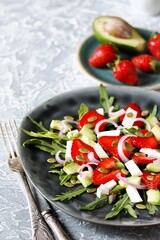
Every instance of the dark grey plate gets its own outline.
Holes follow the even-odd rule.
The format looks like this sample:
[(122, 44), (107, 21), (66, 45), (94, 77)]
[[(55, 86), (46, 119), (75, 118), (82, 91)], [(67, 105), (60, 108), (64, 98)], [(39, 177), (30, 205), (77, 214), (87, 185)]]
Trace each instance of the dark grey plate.
[[(83, 220), (101, 224), (119, 226), (142, 226), (158, 224), (160, 223), (160, 212), (159, 210), (156, 216), (150, 216), (146, 210), (139, 210), (139, 216), (136, 220), (128, 216), (129, 215), (122, 214), (117, 218), (110, 220), (105, 220), (104, 217), (111, 208), (111, 206), (105, 207), (89, 212), (79, 211), (80, 206), (86, 204), (95, 199), (95, 196), (91, 194), (85, 194), (71, 201), (59, 202), (52, 202), (51, 199), (56, 196), (56, 195), (69, 190), (64, 187), (59, 185), (59, 181), (57, 175), (50, 174), (48, 173), (49, 165), (46, 161), (49, 155), (37, 149), (22, 146), (23, 143), (28, 137), (20, 130), (18, 145), (20, 154), (25, 171), (32, 182), (45, 197), (53, 204), (54, 204), (66, 213)], [(52, 119), (62, 119), (66, 115), (71, 115), (75, 117), (77, 116), (77, 111), (81, 103), (84, 102), (92, 109), (100, 107), (99, 98), (99, 88), (91, 88), (83, 89), (62, 94), (51, 99), (41, 105), (28, 114), (32, 116), (37, 121), (42, 121), (45, 127), (49, 127), (49, 124)], [(139, 103), (142, 109), (147, 109), (151, 110), (155, 104), (159, 105), (160, 99), (160, 94), (156, 92), (143, 89), (121, 86), (123, 87), (108, 86), (107, 88), (110, 96), (115, 96), (116, 100), (120, 107), (123, 107), (127, 104), (132, 101)], [(29, 130), (37, 131), (36, 127), (25, 117), (22, 122), (20, 127)]]

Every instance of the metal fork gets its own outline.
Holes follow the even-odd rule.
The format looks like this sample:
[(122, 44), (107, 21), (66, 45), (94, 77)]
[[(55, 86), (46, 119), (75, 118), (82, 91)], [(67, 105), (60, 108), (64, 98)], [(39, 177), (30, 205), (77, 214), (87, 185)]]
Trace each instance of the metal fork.
[(31, 220), (32, 230), (32, 234), (33, 240), (54, 240), (53, 235), (52, 235), (48, 226), (42, 217), (36, 205), (29, 186), (28, 183), (25, 173), (22, 166), (20, 158), (18, 154), (18, 152), (16, 140), (18, 133), (18, 128), (16, 123), (14, 120), (7, 123), (1, 123), (0, 126), (0, 131), (2, 136), (3, 144), (4, 142), (4, 147), (8, 161), (8, 164), (11, 170), (18, 172), (24, 184), (29, 210)]

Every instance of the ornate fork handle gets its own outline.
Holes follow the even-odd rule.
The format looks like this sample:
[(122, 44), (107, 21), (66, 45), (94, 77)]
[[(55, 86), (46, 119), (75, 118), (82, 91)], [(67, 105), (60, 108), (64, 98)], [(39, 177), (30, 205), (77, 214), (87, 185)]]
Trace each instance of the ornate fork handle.
[(29, 187), (25, 173), (22, 171), (16, 171), (19, 173), (22, 180), (23, 181), (26, 192), (26, 196), (28, 203), (31, 220), (32, 230), (33, 240), (54, 240), (53, 235), (52, 235), (50, 230), (45, 222), (43, 218), (39, 212), (39, 210), (38, 210), (33, 197), (31, 191)]

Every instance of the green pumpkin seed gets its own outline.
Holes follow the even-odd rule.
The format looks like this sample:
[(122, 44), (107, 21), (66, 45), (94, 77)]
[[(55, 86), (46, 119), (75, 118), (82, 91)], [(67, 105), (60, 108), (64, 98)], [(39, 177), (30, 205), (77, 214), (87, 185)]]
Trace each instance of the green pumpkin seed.
[(98, 171), (102, 173), (107, 173), (109, 171), (105, 168), (98, 168)]
[(49, 163), (55, 163), (57, 161), (53, 158), (48, 158), (47, 161)]
[(130, 151), (132, 150), (132, 149), (131, 145), (127, 142), (124, 143), (126, 149)]
[(75, 185), (70, 182), (65, 182), (64, 184), (65, 186), (70, 188), (73, 187), (75, 187), (73, 186)]
[(92, 122), (98, 119), (97, 118), (96, 116), (91, 116), (93, 117), (88, 118), (88, 122)]
[(153, 135), (152, 132), (147, 132), (145, 135), (145, 137), (151, 137)]
[(127, 117), (131, 118), (132, 116), (133, 118), (133, 114), (134, 113), (131, 112), (127, 113)]
[(145, 117), (149, 115), (149, 111), (147, 110), (145, 110), (141, 112), (141, 114), (144, 118)]
[(82, 162), (86, 160), (82, 157), (83, 156), (78, 155), (76, 156), (76, 160), (81, 161)]
[(137, 206), (136, 207), (139, 209), (146, 209), (146, 206), (143, 204), (139, 203), (135, 205)]
[(150, 176), (152, 175), (148, 176), (147, 175), (147, 179), (151, 181), (152, 180), (154, 179), (154, 176)]
[(87, 189), (87, 193), (92, 193), (96, 191), (97, 189), (93, 187), (91, 187)]
[(82, 153), (89, 153), (90, 151), (86, 148), (81, 148), (78, 150)]
[(118, 145), (118, 140), (114, 140), (116, 141), (113, 141), (111, 145), (114, 147), (117, 147)]

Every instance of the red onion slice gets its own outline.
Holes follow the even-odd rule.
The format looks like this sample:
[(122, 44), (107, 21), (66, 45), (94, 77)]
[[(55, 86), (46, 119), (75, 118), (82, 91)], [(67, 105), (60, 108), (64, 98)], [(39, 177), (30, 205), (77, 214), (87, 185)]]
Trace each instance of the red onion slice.
[(117, 117), (118, 117), (124, 114), (125, 114), (125, 110), (123, 109), (121, 109), (115, 112), (113, 112), (114, 106), (112, 106), (109, 108), (108, 115), (109, 113), (109, 117), (114, 117), (112, 118)]
[(87, 158), (91, 161), (88, 163), (92, 164), (91, 163), (95, 164), (99, 164), (97, 163), (101, 162), (94, 157), (94, 153), (93, 152), (89, 152), (87, 156), (89, 157)]
[(143, 118), (135, 118), (134, 122), (139, 121), (143, 122), (147, 125), (148, 131), (151, 131), (151, 127), (149, 123)]
[(66, 160), (61, 159), (60, 156), (61, 151), (57, 151), (57, 153), (55, 155), (55, 159), (58, 163), (63, 164), (64, 164), (64, 161)]
[(63, 136), (63, 132), (64, 130), (70, 128), (66, 126), (66, 123), (76, 124), (77, 126), (78, 122), (77, 121), (69, 120), (62, 120), (61, 123), (61, 127), (62, 125), (60, 132), (59, 133), (59, 137), (62, 137)]
[(146, 189), (148, 188), (144, 185), (137, 184), (130, 182), (124, 177), (122, 177), (120, 173), (117, 173), (116, 176), (118, 179), (122, 181), (128, 185), (132, 186), (137, 189), (143, 189), (141, 190)]
[(79, 173), (82, 178), (83, 176), (83, 172), (84, 168), (88, 168), (88, 171), (92, 173), (93, 172), (93, 168), (88, 164), (84, 164), (80, 166), (78, 170)]
[(136, 135), (132, 134), (127, 134), (123, 136), (122, 136), (118, 143), (118, 153), (122, 161), (125, 162), (129, 161), (129, 160), (125, 155), (123, 151), (123, 145), (125, 140), (130, 137), (138, 137)]
[(105, 123), (110, 123), (115, 126), (116, 129), (118, 126), (119, 125), (112, 120), (108, 119), (105, 119), (100, 121), (95, 125), (95, 129), (94, 130), (97, 135), (99, 133), (99, 129), (102, 124)]

